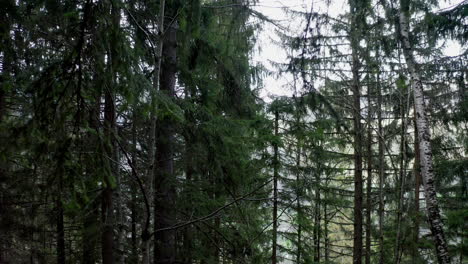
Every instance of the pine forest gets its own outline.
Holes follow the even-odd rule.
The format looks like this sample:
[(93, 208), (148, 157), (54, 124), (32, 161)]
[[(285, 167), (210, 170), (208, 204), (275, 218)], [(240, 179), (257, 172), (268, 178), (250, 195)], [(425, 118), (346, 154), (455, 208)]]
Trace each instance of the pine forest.
[(0, 0), (0, 264), (351, 264), (467, 264), (468, 259), (468, 0)]

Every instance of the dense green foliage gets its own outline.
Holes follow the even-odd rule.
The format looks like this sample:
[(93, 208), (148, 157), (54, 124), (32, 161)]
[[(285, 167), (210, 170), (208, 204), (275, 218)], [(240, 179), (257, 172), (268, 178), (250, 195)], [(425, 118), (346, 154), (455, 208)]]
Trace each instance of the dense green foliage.
[[(424, 208), (423, 182), (420, 173), (411, 79), (401, 53), (398, 16), (401, 6), (395, 1), (348, 1), (358, 13), (345, 12), (334, 18), (319, 8), (303, 12), (291, 9), (288, 17), (304, 28), (298, 33), (277, 28), (283, 47), (288, 53), (288, 61), (277, 64), (277, 71), (293, 80), (284, 89), (291, 89), (291, 96), (260, 98), (265, 70), (254, 63), (256, 37), (265, 23), (276, 23), (258, 12), (254, 0), (171, 0), (161, 1), (121, 0), (51, 0), (17, 1), (5, 0), (0, 6), (0, 263), (184, 263), (352, 263), (355, 238), (360, 235), (364, 241), (359, 259), (368, 263), (432, 263), (437, 259)], [(431, 127), (437, 191), (450, 254), (454, 263), (464, 263), (468, 257), (468, 162), (466, 155), (468, 149), (467, 52), (466, 48), (468, 3), (464, 2), (450, 9), (434, 12), (435, 1), (409, 1), (412, 42), (419, 57), (419, 70), (425, 85)], [(455, 57), (443, 56), (441, 43), (449, 39), (462, 45), (464, 54)], [(357, 149), (361, 160), (364, 191), (355, 191)], [(356, 234), (355, 218), (357, 210), (363, 216), (362, 231)]]

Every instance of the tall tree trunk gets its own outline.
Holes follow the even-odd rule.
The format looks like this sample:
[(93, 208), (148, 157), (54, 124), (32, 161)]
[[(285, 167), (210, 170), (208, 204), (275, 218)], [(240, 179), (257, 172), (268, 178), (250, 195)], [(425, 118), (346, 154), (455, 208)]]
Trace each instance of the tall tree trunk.
[(414, 116), (414, 143), (415, 155), (414, 168), (413, 170), (415, 183), (414, 204), (414, 210), (415, 216), (414, 214), (413, 241), (412, 258), (413, 264), (418, 263), (419, 257), (418, 248), (419, 240), (420, 206), (420, 193), (421, 179), (420, 168), (419, 145), (418, 132), (416, 122), (416, 116)]
[[(96, 233), (99, 229), (99, 203), (97, 200), (93, 200), (90, 205), (87, 205), (84, 211), (83, 232), (82, 236), (83, 244), (83, 254), (82, 256), (83, 264), (93, 264), (97, 262), (96, 249), (99, 238)], [(89, 112), (89, 120), (90, 128), (96, 132), (94, 133), (88, 133), (90, 152), (96, 152), (96, 147), (99, 142), (99, 138), (98, 138), (100, 122), (99, 120), (101, 104), (101, 92), (96, 93), (94, 102)], [(90, 169), (95, 167), (97, 162), (94, 156), (92, 156), (86, 161), (90, 164), (86, 171), (87, 176), (86, 183), (87, 190), (95, 190), (97, 186), (94, 179), (96, 177), (96, 173), (94, 169)], [(99, 78), (96, 73), (94, 77), (97, 81)], [(96, 82), (96, 86), (100, 85), (100, 83)]]
[[(62, 201), (63, 185), (63, 170), (59, 168), (58, 177), (58, 189), (56, 201), (56, 207), (57, 213), (56, 217), (57, 247), (57, 264), (65, 264), (66, 262), (65, 244), (64, 221), (64, 210)], [(62, 167), (62, 164), (57, 165)]]
[[(129, 263), (133, 264), (137, 264), (139, 261), (137, 246), (137, 197), (136, 195), (138, 191), (136, 183), (132, 181), (131, 186), (131, 203), (130, 207), (131, 213), (131, 242), (132, 240), (130, 259)], [(137, 113), (134, 106), (132, 117), (132, 149), (131, 155), (133, 167), (137, 167), (137, 133), (136, 129), (137, 125), (137, 116), (136, 118)]]
[(99, 229), (99, 224), (98, 220), (99, 214), (99, 202), (93, 201), (90, 205), (90, 209), (86, 211), (86, 215), (83, 224), (83, 264), (93, 264), (97, 262), (96, 255), (96, 246), (98, 239), (96, 233)]
[[(320, 230), (321, 214), (320, 216), (321, 211), (320, 190), (320, 173), (316, 173), (315, 181), (316, 186), (315, 195), (315, 202), (314, 223), (314, 259), (315, 263), (319, 263), (320, 261), (320, 238), (321, 240)], [(320, 171), (320, 169), (317, 170)]]
[[(115, 100), (114, 102), (115, 92), (109, 90), (112, 102), (112, 108), (113, 116), (112, 123), (109, 127), (110, 150), (108, 157), (112, 157), (110, 164), (111, 173), (115, 182), (112, 192), (113, 205), (115, 209), (115, 214), (113, 217), (113, 224), (116, 229), (116, 233), (114, 245), (115, 261), (119, 264), (123, 264), (125, 255), (123, 245), (124, 230), (123, 209), (124, 207), (121, 200), (122, 192), (119, 169), (120, 159), (120, 153), (116, 143), (116, 139), (118, 136), (118, 130), (116, 126)], [(118, 35), (120, 30), (121, 14), (121, 0), (113, 0), (111, 3), (111, 8), (112, 30), (110, 36), (111, 43), (110, 46), (110, 63), (111, 67), (110, 69), (112, 90), (116, 90), (118, 83), (117, 79), (118, 73), (118, 68), (120, 64), (120, 58), (121, 54), (118, 52), (116, 43), (120, 41)]]
[[(378, 127), (378, 135), (379, 169), (379, 207), (378, 211), (379, 217), (379, 264), (384, 264), (384, 229), (383, 231), (385, 205), (384, 200), (384, 186), (385, 184), (384, 179), (385, 167), (384, 144), (384, 134), (382, 120), (382, 110), (383, 106), (382, 101), (382, 92), (380, 84), (380, 75), (378, 72), (377, 77), (377, 97), (378, 101), (376, 109), (377, 109)], [(377, 56), (379, 53), (377, 50)]]
[[(7, 112), (6, 103), (6, 98), (7, 94), (6, 89), (6, 85), (9, 81), (12, 70), (11, 68), (12, 64), (12, 55), (13, 51), (7, 49), (7, 47), (12, 47), (10, 34), (11, 27), (11, 23), (6, 15), (6, 8), (0, 11), (0, 24), (2, 24), (0, 35), (3, 35), (2, 43), (0, 43), (0, 47), (5, 47), (5, 49), (0, 50), (3, 54), (3, 57), (1, 61), (1, 67), (2, 71), (0, 75), (0, 125), (3, 125), (4, 118)], [(9, 221), (8, 212), (9, 207), (7, 204), (7, 187), (2, 183), (6, 182), (7, 163), (2, 160), (0, 162), (0, 215), (3, 215), (0, 219), (0, 241), (3, 241), (0, 244), (0, 263), (6, 263), (8, 260), (8, 255), (10, 240), (10, 230), (4, 227), (4, 223)], [(5, 5), (14, 6), (14, 2), (10, 0), (3, 3)], [(0, 136), (3, 137), (2, 133)]]
[[(125, 209), (122, 199), (123, 195), (124, 196), (123, 192), (122, 183), (119, 171), (119, 164), (114, 164), (113, 169), (113, 173), (116, 179), (116, 186), (115, 193), (114, 197), (116, 205), (116, 225), (117, 229), (116, 240), (116, 263), (120, 264), (124, 264), (125, 260), (125, 251), (123, 242), (125, 234), (125, 222), (123, 213), (124, 207)], [(120, 162), (120, 157), (118, 149), (114, 146), (114, 155), (113, 157), (116, 162)], [(116, 130), (116, 134), (118, 133)]]
[[(146, 188), (148, 203), (150, 203), (150, 208), (154, 197), (154, 192), (157, 162), (155, 157), (156, 127), (157, 120), (156, 113), (156, 94), (159, 89), (160, 85), (161, 65), (161, 61), (164, 43), (163, 39), (164, 29), (165, 0), (160, 0), (158, 19), (158, 38), (156, 44), (156, 54), (154, 63), (153, 84), (150, 93), (151, 99), (150, 120), (151, 118), (149, 141), (149, 145), (148, 149), (149, 153), (148, 162), (150, 167), (147, 171), (146, 178)], [(149, 264), (150, 260), (150, 241), (151, 237), (149, 235), (151, 212), (147, 210), (146, 215), (146, 220), (144, 224), (144, 228), (142, 234), (142, 253), (143, 255), (142, 264)]]
[(360, 264), (362, 261), (362, 251), (363, 243), (362, 239), (363, 233), (362, 227), (363, 221), (363, 190), (362, 167), (362, 134), (360, 112), (361, 107), (360, 100), (360, 76), (359, 72), (360, 66), (359, 54), (360, 28), (360, 23), (359, 19), (363, 14), (362, 8), (359, 1), (351, 0), (349, 2), (350, 6), (351, 20), (350, 38), (352, 55), (352, 82), (353, 104), (353, 117), (354, 139), (354, 216), (353, 261), (354, 264)]
[[(194, 209), (194, 205), (192, 201), (193, 197), (191, 192), (194, 190), (191, 187), (193, 179), (194, 169), (193, 158), (192, 156), (195, 150), (192, 145), (192, 139), (189, 135), (186, 140), (186, 169), (185, 198), (187, 202), (185, 209), (186, 213), (190, 213)], [(187, 226), (184, 230), (183, 237), (183, 247), (184, 249), (182, 258), (182, 264), (192, 264), (193, 260), (193, 231), (191, 226)]]
[[(166, 116), (157, 119), (156, 158), (157, 170), (155, 182), (154, 219), (155, 229), (165, 228), (175, 224), (175, 214), (174, 210), (175, 202), (175, 186), (173, 149), (174, 131), (173, 122), (170, 117)], [(172, 22), (172, 17), (167, 21), (170, 23), (165, 32), (163, 39), (163, 45), (160, 84), (160, 90), (170, 98), (175, 98), (176, 66), (177, 55), (176, 51), (177, 47), (176, 36), (177, 28), (177, 22)], [(164, 264), (175, 263), (176, 252), (175, 229), (155, 233), (154, 256), (154, 262), (158, 264)], [(171, 16), (176, 15), (172, 12), (168, 12)]]
[(108, 88), (105, 93), (104, 122), (105, 141), (104, 144), (104, 155), (103, 157), (106, 170), (104, 177), (104, 184), (102, 194), (102, 206), (101, 210), (102, 232), (101, 242), (102, 252), (102, 258), (103, 264), (114, 264), (114, 255), (113, 251), (114, 247), (114, 240), (113, 236), (114, 218), (113, 212), (114, 208), (113, 201), (114, 182), (113, 178), (111, 160), (110, 162), (109, 157), (113, 157), (113, 134), (115, 119), (115, 107), (112, 93)]
[(397, 200), (398, 198), (397, 212), (396, 227), (397, 225), (395, 244), (395, 248), (394, 259), (396, 264), (400, 264), (400, 258), (401, 236), (401, 225), (403, 209), (403, 202), (405, 177), (406, 151), (406, 129), (405, 104), (403, 96), (400, 100), (400, 111), (401, 121), (400, 146), (400, 163), (399, 168), (400, 168), (397, 181)]
[(370, 264), (371, 254), (371, 227), (372, 197), (372, 164), (372, 125), (371, 127), (372, 116), (371, 95), (370, 90), (368, 87), (367, 98), (368, 109), (367, 118), (367, 170), (366, 193), (366, 255), (365, 260), (366, 264)]
[(273, 143), (273, 149), (274, 153), (273, 162), (273, 228), (272, 233), (273, 231), (272, 246), (272, 264), (277, 264), (277, 240), (278, 218), (277, 214), (278, 208), (278, 194), (279, 162), (278, 144), (279, 134), (278, 132), (279, 128), (279, 115), (278, 110), (275, 110), (275, 124), (274, 130), (275, 140)]
[(400, 0), (400, 39), (406, 63), (411, 76), (411, 84), (413, 89), (414, 101), (416, 112), (416, 120), (418, 132), (420, 160), (420, 162), (426, 202), (427, 217), (435, 244), (438, 262), (441, 264), (446, 264), (450, 263), (450, 257), (449, 255), (441, 217), (435, 190), (433, 165), (432, 158), (431, 139), (426, 107), (424, 99), (422, 80), (416, 68), (416, 63), (414, 58), (409, 36), (410, 32), (409, 25), (409, 0)]
[[(328, 225), (329, 221), (328, 214), (327, 204), (325, 201), (324, 206), (324, 242), (325, 246), (324, 250), (325, 258), (325, 263), (330, 263), (330, 253), (329, 246), (330, 248), (329, 235)], [(326, 192), (325, 195), (325, 200), (328, 201)]]
[[(186, 202), (184, 209), (185, 213), (185, 217), (188, 215), (192, 215), (194, 208), (193, 198), (194, 198), (192, 185), (194, 184), (193, 177), (195, 172), (194, 155), (196, 150), (194, 142), (195, 142), (195, 134), (192, 130), (188, 129), (184, 135), (185, 139), (185, 175), (186, 173), (184, 188), (184, 194), (183, 198)], [(194, 231), (192, 226), (187, 226), (183, 231), (183, 250), (181, 258), (181, 264), (192, 264), (194, 260)], [(185, 113), (185, 117), (187, 121), (187, 126), (193, 129), (196, 125), (196, 121), (195, 118), (192, 114), (192, 112), (187, 110)], [(190, 100), (194, 98), (192, 93), (190, 89), (185, 89), (185, 95), (188, 100)]]
[(296, 202), (297, 212), (298, 225), (297, 234), (297, 248), (296, 263), (301, 264), (302, 254), (302, 216), (303, 218), (301, 199), (302, 194), (300, 188), (300, 172), (299, 167), (300, 169), (301, 146), (300, 145), (301, 143), (298, 139), (297, 145), (296, 166), (296, 194), (297, 198)]

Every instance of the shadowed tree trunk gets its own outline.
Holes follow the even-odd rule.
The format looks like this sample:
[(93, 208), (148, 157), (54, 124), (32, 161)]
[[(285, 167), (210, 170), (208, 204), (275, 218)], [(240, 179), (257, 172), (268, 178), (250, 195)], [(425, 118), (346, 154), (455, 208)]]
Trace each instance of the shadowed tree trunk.
[[(384, 264), (384, 229), (383, 231), (384, 215), (385, 206), (384, 199), (384, 174), (385, 170), (384, 141), (384, 134), (382, 120), (382, 110), (383, 106), (382, 101), (382, 89), (380, 85), (380, 75), (381, 74), (377, 73), (377, 101), (378, 99), (376, 110), (377, 108), (378, 128), (378, 138), (379, 174), (379, 210), (378, 208), (379, 222), (379, 264)], [(379, 53), (377, 49), (377, 56)]]
[(366, 264), (370, 264), (371, 250), (371, 227), (372, 197), (371, 193), (372, 191), (372, 165), (373, 167), (372, 160), (372, 127), (371, 122), (372, 118), (371, 93), (368, 87), (367, 102), (368, 106), (367, 127), (367, 170), (366, 193), (366, 255), (365, 260)]
[(296, 164), (296, 197), (297, 217), (298, 221), (297, 236), (297, 248), (296, 263), (301, 263), (302, 257), (302, 220), (303, 215), (302, 208), (301, 197), (302, 195), (299, 182), (300, 180), (300, 173), (299, 169), (300, 165), (301, 149), (300, 143), (301, 144), (300, 140), (299, 139), (297, 143)]
[[(397, 226), (395, 244), (395, 250), (394, 259), (396, 264), (399, 264), (401, 260), (400, 258), (401, 254), (401, 246), (402, 218), (404, 202), (403, 203), (405, 181), (406, 161), (406, 114), (405, 116), (407, 106), (405, 106), (405, 102), (404, 93), (400, 99), (401, 122), (400, 145), (400, 164), (399, 177), (397, 181), (397, 188), (398, 200), (396, 226)], [(408, 102), (409, 104), (409, 97)]]
[[(156, 94), (160, 86), (161, 64), (161, 60), (164, 42), (163, 43), (165, 4), (165, 0), (161, 0), (159, 5), (158, 24), (158, 38), (156, 42), (156, 55), (154, 63), (153, 84), (150, 92), (151, 102), (150, 116), (151, 122), (150, 126), (149, 145), (148, 149), (149, 155), (148, 163), (149, 167), (146, 174), (146, 190), (148, 202), (151, 204), (154, 197), (154, 192), (156, 172), (156, 168), (157, 164), (155, 155), (156, 127), (157, 120), (156, 115)], [(143, 229), (142, 236), (142, 253), (143, 257), (142, 262), (144, 264), (149, 264), (150, 260), (150, 243), (151, 237), (149, 234), (149, 219), (151, 218), (150, 211), (146, 211), (146, 218)]]
[[(138, 214), (137, 203), (138, 205), (137, 194), (138, 190), (136, 182), (131, 182), (131, 201), (130, 208), (131, 214), (130, 212), (131, 224), (131, 251), (129, 261), (129, 263), (134, 264), (139, 263), (139, 259), (137, 247), (138, 246), (137, 241), (137, 222)], [(137, 111), (135, 110), (136, 106), (134, 106), (132, 120), (132, 133), (131, 131), (132, 146), (131, 157), (133, 166), (137, 168), (137, 132), (136, 127), (137, 129)]]
[[(64, 212), (62, 200), (63, 186), (63, 170), (60, 168), (58, 170), (58, 190), (56, 199), (56, 221), (57, 243), (57, 264), (66, 264), (65, 248), (65, 244), (64, 221)], [(62, 168), (62, 163), (57, 165)]]
[(420, 168), (419, 147), (419, 143), (417, 127), (416, 123), (416, 119), (414, 116), (414, 127), (415, 125), (414, 133), (415, 147), (414, 145), (415, 155), (414, 168), (413, 170), (415, 183), (414, 212), (414, 216), (413, 239), (412, 260), (414, 264), (418, 263), (419, 255), (418, 250), (419, 238), (420, 212), (420, 193), (421, 179)]
[(102, 232), (101, 244), (102, 248), (102, 256), (103, 264), (110, 264), (114, 263), (113, 252), (114, 247), (113, 230), (114, 225), (113, 212), (114, 208), (113, 203), (113, 183), (112, 166), (109, 157), (113, 157), (113, 134), (115, 119), (115, 107), (113, 97), (108, 88), (105, 93), (104, 122), (105, 141), (104, 144), (104, 162), (107, 170), (104, 176), (104, 185), (101, 198), (102, 204), (101, 212)]
[(349, 1), (351, 16), (350, 33), (350, 37), (352, 57), (352, 82), (351, 87), (353, 95), (353, 117), (354, 139), (354, 216), (353, 261), (354, 264), (359, 264), (362, 262), (363, 232), (362, 223), (363, 225), (363, 190), (362, 167), (362, 134), (360, 112), (361, 107), (360, 86), (360, 76), (359, 72), (360, 66), (359, 54), (360, 28), (360, 22), (359, 20), (363, 14), (363, 10), (361, 1), (353, 0)]
[[(157, 119), (156, 156), (156, 161), (157, 167), (155, 183), (154, 212), (154, 218), (155, 230), (168, 227), (175, 224), (175, 214), (174, 210), (175, 202), (175, 186), (173, 148), (174, 134), (174, 126), (170, 116), (166, 115)], [(163, 38), (162, 63), (161, 65), (160, 88), (161, 92), (173, 100), (175, 98), (176, 68), (177, 59), (176, 54), (177, 44), (176, 40), (177, 22), (172, 22), (173, 16), (167, 20), (168, 25)], [(176, 240), (175, 230), (168, 230), (155, 233), (154, 254), (154, 263), (159, 264), (166, 264), (175, 263), (176, 253)], [(173, 12), (167, 8), (167, 14), (174, 16)]]
[(273, 146), (274, 155), (273, 160), (273, 218), (273, 233), (272, 244), (273, 242), (272, 249), (272, 264), (277, 264), (277, 233), (278, 223), (277, 219), (278, 201), (278, 182), (279, 174), (278, 169), (279, 165), (278, 148), (278, 143), (276, 140), (278, 140), (279, 114), (277, 109), (275, 112), (275, 119), (274, 128), (275, 140)]

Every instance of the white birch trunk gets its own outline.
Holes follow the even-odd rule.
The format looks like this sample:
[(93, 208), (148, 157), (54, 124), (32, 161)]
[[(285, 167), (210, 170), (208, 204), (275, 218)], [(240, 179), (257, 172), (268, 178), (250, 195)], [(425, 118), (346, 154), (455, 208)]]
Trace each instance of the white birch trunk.
[(443, 225), (440, 214), (434, 183), (434, 176), (429, 126), (426, 114), (426, 109), (423, 92), (423, 85), (419, 74), (416, 68), (416, 65), (412, 50), (411, 44), (409, 40), (409, 19), (408, 15), (405, 11), (400, 9), (400, 29), (401, 37), (400, 39), (406, 63), (411, 76), (411, 84), (413, 89), (417, 130), (418, 130), (420, 161), (421, 171), (424, 188), (428, 220), (436, 248), (438, 263), (442, 264), (446, 264), (450, 263), (450, 258), (448, 252), (447, 245), (443, 229)]

